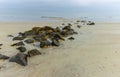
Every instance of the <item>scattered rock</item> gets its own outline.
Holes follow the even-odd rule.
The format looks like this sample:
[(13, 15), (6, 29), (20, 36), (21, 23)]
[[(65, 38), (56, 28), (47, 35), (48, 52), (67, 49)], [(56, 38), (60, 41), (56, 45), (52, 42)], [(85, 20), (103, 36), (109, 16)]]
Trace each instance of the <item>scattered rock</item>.
[(72, 24), (70, 23), (68, 23), (68, 26), (72, 26)]
[(9, 59), (9, 62), (15, 62), (23, 66), (26, 66), (28, 64), (27, 55), (22, 53), (19, 53)]
[(1, 47), (3, 44), (0, 44)]
[(28, 39), (24, 41), (25, 43), (29, 44), (34, 42), (34, 40), (32, 39)]
[(65, 39), (59, 34), (54, 32), (54, 33), (52, 34), (53, 38), (60, 40), (59, 39), (64, 41)]
[(15, 43), (10, 46), (25, 46), (25, 44), (21, 41), (22, 42)]
[(24, 40), (26, 38), (24, 37), (15, 37), (14, 36), (13, 41), (16, 40)]
[(15, 37), (12, 35), (8, 35), (8, 37)]
[(70, 40), (74, 40), (76, 38), (72, 37), (67, 38)]
[(52, 42), (52, 46), (60, 46), (60, 42), (56, 39), (53, 39)]
[(95, 23), (91, 21), (88, 21), (87, 25), (95, 25)]
[(25, 52), (26, 50), (26, 48), (24, 47), (19, 47), (15, 49), (19, 50), (21, 52)]
[(28, 51), (28, 56), (30, 57), (38, 55), (41, 55), (41, 51), (40, 53), (39, 50), (35, 49), (31, 49), (33, 50)]
[(79, 25), (76, 26), (79, 28), (81, 28), (81, 26)]
[(75, 21), (78, 23), (81, 21), (79, 20)]
[(40, 44), (40, 48), (45, 48), (49, 46), (51, 46), (51, 42), (47, 40), (43, 41), (41, 41)]
[(65, 25), (63, 22), (62, 25)]
[(9, 59), (9, 57), (4, 55), (0, 54), (0, 59), (7, 60), (5, 59)]

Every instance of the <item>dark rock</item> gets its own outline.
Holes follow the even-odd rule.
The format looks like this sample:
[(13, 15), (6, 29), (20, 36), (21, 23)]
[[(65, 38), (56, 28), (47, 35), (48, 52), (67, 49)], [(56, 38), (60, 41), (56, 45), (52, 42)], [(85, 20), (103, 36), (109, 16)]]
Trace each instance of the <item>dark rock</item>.
[(30, 57), (38, 55), (41, 55), (41, 51), (40, 53), (39, 50), (35, 49), (28, 51), (28, 56)]
[(95, 25), (95, 23), (91, 21), (88, 21), (87, 25)]
[(34, 40), (32, 39), (28, 39), (23, 42), (25, 42), (29, 44), (34, 42)]
[(3, 44), (0, 44), (1, 47)]
[(72, 26), (72, 24), (68, 23), (68, 26)]
[(26, 37), (25, 34), (25, 33), (20, 32), (18, 33), (19, 35), (17, 36), (22, 37)]
[(52, 46), (60, 46), (60, 42), (56, 39), (52, 39)]
[(21, 37), (17, 36), (19, 37), (15, 37), (14, 36), (13, 41), (16, 40), (24, 40), (25, 38), (26, 37)]
[(63, 26), (63, 30), (70, 30), (71, 28), (71, 26), (69, 25), (64, 27)]
[(75, 21), (78, 23), (81, 21), (79, 20)]
[(63, 22), (62, 25), (65, 25)]
[(55, 31), (56, 29), (56, 32), (61, 32), (61, 29), (58, 27), (56, 27)]
[(81, 26), (79, 25), (76, 26), (79, 28), (81, 28)]
[(19, 47), (15, 49), (19, 50), (21, 52), (25, 52), (26, 50), (26, 48), (24, 47)]
[(10, 46), (24, 46), (25, 44), (21, 41), (22, 42), (15, 43)]
[(67, 39), (71, 40), (74, 40), (76, 38), (73, 37), (71, 37)]
[(8, 35), (8, 37), (15, 37), (12, 35)]
[(25, 37), (36, 35), (36, 32), (32, 30), (28, 30), (30, 31), (25, 31), (24, 34)]
[(27, 61), (28, 63), (27, 56), (28, 55), (21, 53), (19, 53), (9, 59), (9, 62), (15, 62), (23, 66), (26, 66), (28, 64)]
[(43, 41), (41, 41), (40, 44), (40, 48), (44, 48), (50, 46), (51, 46), (51, 42), (47, 40)]
[(54, 38), (59, 40), (60, 39), (64, 41), (65, 39), (59, 34), (54, 32), (52, 35), (53, 37)]
[(0, 59), (7, 60), (5, 59), (9, 59), (9, 57), (4, 55), (0, 54)]
[(54, 32), (55, 31), (54, 28), (47, 26), (43, 27), (33, 27), (32, 30), (33, 32), (34, 30), (36, 34), (39, 34), (39, 32), (48, 31)]

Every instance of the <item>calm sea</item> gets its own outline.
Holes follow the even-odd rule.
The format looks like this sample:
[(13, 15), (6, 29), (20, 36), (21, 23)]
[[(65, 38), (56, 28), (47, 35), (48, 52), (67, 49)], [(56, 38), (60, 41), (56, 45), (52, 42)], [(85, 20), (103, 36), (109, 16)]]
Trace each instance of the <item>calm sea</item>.
[(49, 13), (45, 13), (45, 16), (44, 13), (40, 14), (42, 13), (31, 14), (27, 13), (29, 14), (25, 13), (26, 14), (22, 13), (23, 14), (19, 13), (7, 13), (3, 14), (5, 13), (0, 13), (0, 21), (7, 22), (5, 21), (9, 22), (13, 21), (17, 21), (20, 22), (18, 21), (22, 22), (25, 21), (32, 22), (47, 21), (55, 21), (55, 20), (48, 18), (41, 18), (41, 16), (56, 17), (62, 17), (68, 19), (83, 19), (99, 22), (120, 22), (120, 17), (114, 17), (110, 16), (112, 17), (100, 16), (102, 17), (98, 16), (99, 17), (88, 16), (84, 17), (86, 16), (78, 15), (78, 13), (75, 17), (75, 14), (70, 16), (68, 16), (65, 14), (60, 14), (62, 15), (58, 14), (53, 14), (49, 15)]

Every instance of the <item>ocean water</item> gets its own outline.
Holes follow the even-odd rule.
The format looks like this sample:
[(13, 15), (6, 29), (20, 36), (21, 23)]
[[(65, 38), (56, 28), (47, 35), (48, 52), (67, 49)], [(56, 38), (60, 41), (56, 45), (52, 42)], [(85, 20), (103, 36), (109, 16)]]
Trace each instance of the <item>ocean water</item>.
[[(29, 12), (23, 13), (19, 12), (13, 13), (8, 13), (10, 12), (6, 13), (0, 13), (0, 21), (4, 21), (2, 22), (8, 21), (6, 22), (19, 21), (17, 22), (21, 21), (19, 22), (27, 21), (32, 22), (47, 21), (59, 21), (59, 19), (55, 20), (57, 19), (48, 18), (50, 17), (54, 17), (58, 18), (61, 17), (67, 19), (80, 19), (93, 21), (98, 22), (120, 22), (120, 17), (116, 17), (112, 16), (108, 17), (110, 16), (95, 16), (97, 17), (91, 16), (85, 16), (84, 14), (84, 16), (80, 14), (78, 15), (79, 14), (75, 15), (77, 14), (72, 14), (68, 16), (67, 16), (65, 12), (65, 14), (61, 14), (57, 13), (49, 14), (49, 12), (47, 13), (41, 12), (43, 13), (38, 12), (37, 14), (37, 12), (33, 14), (32, 13), (30, 14)], [(41, 18), (42, 16), (46, 16), (46, 18)]]

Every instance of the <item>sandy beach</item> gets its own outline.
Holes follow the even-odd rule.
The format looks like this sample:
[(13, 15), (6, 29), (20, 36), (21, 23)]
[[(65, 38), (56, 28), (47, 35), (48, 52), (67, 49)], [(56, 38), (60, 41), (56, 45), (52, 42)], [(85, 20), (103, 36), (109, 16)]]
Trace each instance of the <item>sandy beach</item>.
[[(34, 47), (31, 45), (27, 45), (27, 50), (32, 49), (34, 48), (39, 49), (42, 54), (28, 59), (28, 65), (24, 67), (12, 62), (8, 62), (8, 60), (4, 61), (5, 60), (0, 60), (0, 77), (120, 77), (120, 29), (120, 23), (96, 23), (96, 25), (91, 26), (85, 25), (80, 28), (80, 29), (75, 25), (71, 26), (78, 32), (78, 35), (74, 35), (72, 36), (76, 39), (72, 41), (69, 40), (63, 41), (60, 47), (52, 47), (43, 49), (37, 48), (39, 47)], [(62, 22), (44, 22), (39, 23), (39, 22), (32, 23), (26, 22), (28, 23), (22, 22), (0, 22), (0, 41), (3, 45), (1, 48), (0, 53), (8, 56), (12, 56), (19, 52), (14, 47), (9, 46), (13, 43), (14, 43), (10, 37), (6, 36), (10, 34), (14, 35), (19, 32), (23, 32), (30, 29), (35, 26), (53, 26), (51, 27), (61, 26)]]

